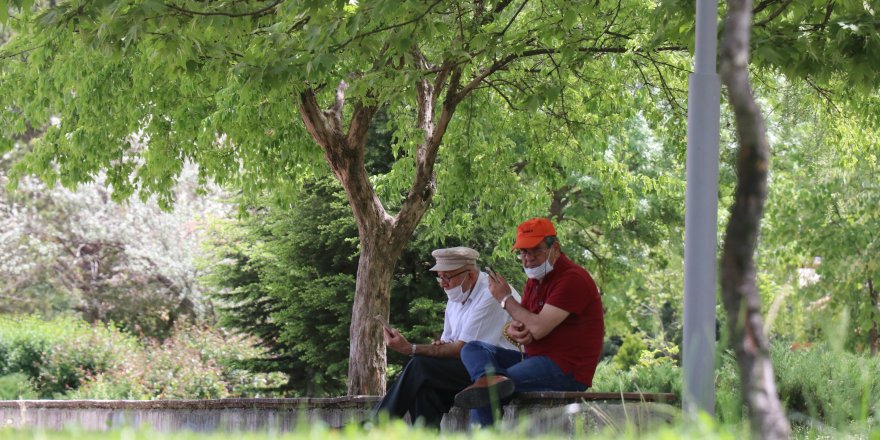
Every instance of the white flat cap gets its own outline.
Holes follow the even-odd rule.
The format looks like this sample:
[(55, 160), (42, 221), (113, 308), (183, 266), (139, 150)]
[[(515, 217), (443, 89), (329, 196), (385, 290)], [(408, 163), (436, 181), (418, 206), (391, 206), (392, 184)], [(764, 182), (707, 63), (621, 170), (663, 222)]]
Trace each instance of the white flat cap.
[(436, 260), (436, 264), (428, 270), (432, 271), (449, 271), (457, 269), (467, 265), (475, 265), (480, 253), (473, 249), (466, 247), (453, 247), (451, 248), (439, 249), (432, 251), (432, 255)]

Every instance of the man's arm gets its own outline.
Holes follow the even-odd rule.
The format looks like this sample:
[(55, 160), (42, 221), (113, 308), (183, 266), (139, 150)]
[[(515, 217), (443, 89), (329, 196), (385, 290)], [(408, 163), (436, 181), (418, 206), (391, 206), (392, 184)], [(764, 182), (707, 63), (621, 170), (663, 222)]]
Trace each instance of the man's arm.
[(528, 332), (534, 340), (539, 340), (548, 334), (568, 317), (570, 312), (548, 304), (544, 305), (540, 313), (536, 314), (532, 313), (511, 297), (505, 303), (505, 308), (511, 317), (522, 324), (522, 328), (508, 330), (515, 339), (524, 338), (526, 335), (517, 335), (516, 332)]
[(444, 342), (429, 344), (412, 344), (396, 329), (391, 329), (383, 328), (383, 337), (386, 345), (393, 350), (408, 356), (418, 355), (447, 358), (459, 358), (461, 349), (464, 345), (464, 341)]
[[(535, 340), (539, 340), (548, 334), (569, 316), (570, 312), (554, 306), (546, 304), (538, 314), (532, 313), (520, 304), (512, 295), (504, 301), (504, 308), (511, 317), (522, 324), (521, 328), (512, 327), (508, 331), (514, 339), (520, 342), (527, 339), (527, 332)], [(490, 279), (489, 285), (493, 296), (499, 303), (512, 293), (508, 283), (499, 275), (499, 282)]]
[(447, 358), (460, 358), (460, 352), (465, 343), (464, 341), (459, 340), (457, 341), (438, 341), (431, 344), (416, 344), (416, 354), (427, 356)]

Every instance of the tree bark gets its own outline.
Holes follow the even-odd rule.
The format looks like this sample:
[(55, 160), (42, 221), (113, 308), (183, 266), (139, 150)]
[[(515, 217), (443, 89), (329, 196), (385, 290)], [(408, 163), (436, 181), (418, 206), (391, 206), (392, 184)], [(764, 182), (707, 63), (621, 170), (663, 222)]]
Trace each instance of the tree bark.
[(756, 270), (753, 258), (767, 191), (767, 178), (769, 163), (769, 148), (761, 112), (752, 94), (748, 76), (749, 43), (751, 28), (751, 0), (728, 0), (728, 11), (721, 51), (721, 76), (727, 87), (729, 101), (735, 115), (739, 146), (737, 168), (738, 177), (735, 200), (727, 226), (722, 259), (722, 296), (728, 319), (731, 344), (735, 350), (740, 370), (743, 397), (755, 436), (766, 439), (785, 439), (790, 437), (790, 427), (778, 397), (769, 350), (769, 343), (764, 332), (761, 313), (761, 303), (756, 284)]
[[(366, 106), (359, 102), (354, 102), (354, 110), (345, 133), (342, 116), (347, 85), (342, 81), (337, 89), (335, 103), (327, 111), (320, 108), (313, 90), (307, 89), (299, 95), (299, 111), (308, 131), (325, 152), (325, 158), (345, 191), (358, 227), (360, 252), (350, 331), (350, 345), (348, 387), (348, 395), (383, 395), (385, 391), (386, 352), (381, 334), (381, 326), (373, 317), (377, 314), (388, 317), (390, 306), (390, 286), (396, 264), (403, 250), (430, 204), (436, 187), (434, 167), (440, 143), (460, 99), (456, 94), (459, 86), (460, 70), (447, 66), (438, 73), (435, 83), (422, 79), (415, 84), (418, 94), (417, 126), (423, 130), (424, 137), (415, 153), (416, 169), (411, 186), (397, 214), (393, 216), (387, 213), (369, 181), (369, 176), (364, 165), (364, 150), (369, 126), (376, 111), (376, 106)], [(440, 89), (444, 88), (447, 92), (438, 117), (434, 115)], [(432, 69), (418, 51), (413, 51), (420, 68)]]

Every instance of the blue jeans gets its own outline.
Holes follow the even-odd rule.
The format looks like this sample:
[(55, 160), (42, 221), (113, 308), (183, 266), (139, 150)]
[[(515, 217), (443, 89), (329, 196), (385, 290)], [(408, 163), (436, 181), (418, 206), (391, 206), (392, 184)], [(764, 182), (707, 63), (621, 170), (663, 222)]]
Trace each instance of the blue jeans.
[[(519, 351), (507, 349), (478, 341), (473, 341), (465, 344), (460, 353), (461, 360), (474, 382), (488, 373), (505, 376), (514, 381), (516, 392), (539, 391), (586, 391), (587, 386), (575, 380), (573, 375), (565, 372), (552, 360), (545, 356), (524, 356)], [(471, 412), (471, 417), (477, 419), (482, 426), (488, 426), (494, 424), (494, 418), (490, 407), (477, 408)]]

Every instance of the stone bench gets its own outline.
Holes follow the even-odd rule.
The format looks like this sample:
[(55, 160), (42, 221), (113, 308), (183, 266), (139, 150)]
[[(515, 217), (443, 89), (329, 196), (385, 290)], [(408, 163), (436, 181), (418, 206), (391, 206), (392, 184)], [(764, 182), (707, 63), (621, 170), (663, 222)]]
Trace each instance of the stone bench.
[[(263, 431), (284, 432), (293, 430), (299, 423), (323, 423), (332, 427), (341, 427), (348, 423), (362, 421), (374, 405), (381, 399), (377, 396), (346, 396), (333, 398), (287, 398), (283, 399), (257, 398), (134, 401), (124, 400), (34, 400), (0, 401), (0, 422), (9, 427), (34, 427), (46, 429), (61, 429), (68, 425), (75, 425), (88, 430), (104, 430), (129, 426), (148, 426), (159, 432), (186, 430), (201, 432), (220, 431)], [(628, 423), (640, 426), (671, 420), (677, 410), (671, 404), (675, 398), (673, 394), (538, 392), (518, 394), (505, 408), (504, 425), (517, 428), (521, 423), (529, 424), (522, 429), (536, 433), (560, 430), (571, 432), (581, 426), (588, 431)], [(454, 407), (444, 418), (442, 426), (443, 431), (464, 431), (469, 429), (468, 411)]]

